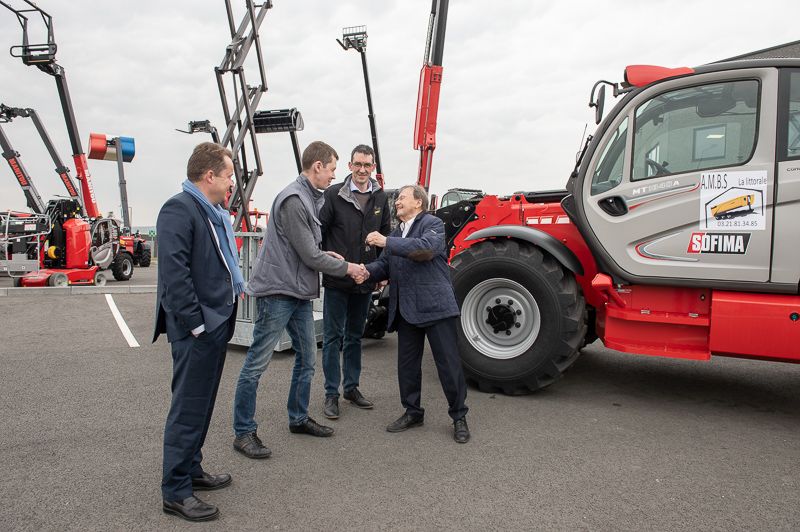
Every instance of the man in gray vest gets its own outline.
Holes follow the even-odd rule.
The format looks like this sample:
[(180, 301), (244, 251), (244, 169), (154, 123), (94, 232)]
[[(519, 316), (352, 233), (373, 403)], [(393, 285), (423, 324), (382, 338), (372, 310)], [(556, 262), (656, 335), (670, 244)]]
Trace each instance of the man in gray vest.
[(314, 375), (317, 347), (312, 308), (312, 300), (320, 296), (319, 272), (339, 277), (364, 275), (362, 267), (345, 261), (337, 254), (320, 250), (322, 238), (318, 215), (323, 202), (323, 192), (333, 180), (338, 158), (336, 151), (325, 143), (317, 141), (307, 147), (302, 156), (303, 172), (277, 196), (273, 204), (267, 229), (247, 287), (247, 294), (257, 298), (257, 314), (252, 343), (248, 351), (237, 383), (234, 406), (234, 449), (250, 458), (268, 458), (272, 453), (259, 439), (255, 419), (256, 395), (259, 379), (271, 360), (274, 348), (286, 328), (296, 352), (287, 406), (290, 432), (322, 437), (331, 436), (333, 428), (320, 425), (308, 416), (311, 382)]

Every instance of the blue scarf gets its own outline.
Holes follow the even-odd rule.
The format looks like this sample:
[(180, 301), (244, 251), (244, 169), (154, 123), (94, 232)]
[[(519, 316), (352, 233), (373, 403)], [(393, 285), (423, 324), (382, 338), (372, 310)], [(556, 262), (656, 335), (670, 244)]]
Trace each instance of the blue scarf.
[(238, 265), (238, 252), (228, 211), (218, 205), (214, 206), (198, 188), (187, 178), (182, 185), (183, 190), (193, 196), (199, 203), (214, 227), (219, 241), (219, 245), (233, 279), (233, 289), (237, 296), (245, 292), (245, 284)]

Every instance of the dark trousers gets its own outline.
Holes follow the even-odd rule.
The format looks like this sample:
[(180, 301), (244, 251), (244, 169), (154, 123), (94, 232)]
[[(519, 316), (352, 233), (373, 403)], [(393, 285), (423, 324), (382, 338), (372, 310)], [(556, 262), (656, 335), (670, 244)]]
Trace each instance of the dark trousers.
[(456, 317), (443, 319), (422, 327), (408, 323), (398, 312), (396, 317), (398, 336), (398, 379), (402, 405), (410, 417), (417, 418), (423, 417), (425, 411), (421, 406), (422, 360), (424, 349), (424, 341), (427, 336), (437, 369), (440, 382), (449, 404), (449, 414), (452, 419), (458, 419), (466, 415), (468, 409), (465, 405), (466, 387), (462, 366), (458, 353), (457, 340)]
[(193, 495), (192, 479), (202, 475), (202, 447), (208, 430), (225, 361), (228, 342), (232, 336), (236, 312), (234, 311), (232, 318), (212, 331), (202, 333), (196, 338), (190, 335), (171, 344), (173, 360), (172, 401), (165, 428), (162, 487), (162, 500), (182, 500)]

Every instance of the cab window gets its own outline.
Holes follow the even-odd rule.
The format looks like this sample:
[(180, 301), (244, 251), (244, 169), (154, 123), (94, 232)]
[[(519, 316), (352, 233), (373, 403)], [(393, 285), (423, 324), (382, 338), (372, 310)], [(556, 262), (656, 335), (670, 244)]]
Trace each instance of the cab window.
[(745, 164), (751, 157), (754, 150), (757, 131), (759, 84), (754, 80), (743, 80), (690, 87), (662, 94), (637, 107), (634, 124), (632, 181), (678, 173)]
[(92, 246), (99, 247), (103, 244), (108, 240), (106, 233), (106, 228), (103, 223), (99, 223), (95, 228), (95, 229), (92, 241)]
[(788, 111), (787, 116), (788, 120), (787, 129), (787, 142), (785, 156), (788, 158), (800, 157), (800, 72), (791, 72), (789, 75), (789, 92)]
[(457, 203), (459, 201), (457, 193), (450, 192), (444, 195), (441, 202), (441, 208)]
[(623, 166), (625, 158), (628, 123), (628, 119), (626, 116), (608, 141), (595, 169), (591, 186), (591, 195), (599, 194), (615, 188), (622, 181)]

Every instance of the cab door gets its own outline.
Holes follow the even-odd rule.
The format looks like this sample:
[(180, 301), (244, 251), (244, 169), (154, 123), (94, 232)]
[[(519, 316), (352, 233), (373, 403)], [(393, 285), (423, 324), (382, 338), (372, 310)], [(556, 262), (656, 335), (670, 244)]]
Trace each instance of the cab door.
[(800, 69), (785, 69), (781, 72), (777, 135), (777, 186), (775, 213), (772, 276), (772, 282), (788, 283), (797, 286), (800, 281), (800, 247), (798, 243), (798, 220), (800, 220)]
[(102, 269), (107, 269), (115, 257), (117, 250), (115, 239), (115, 229), (110, 219), (98, 219), (95, 223), (92, 229), (92, 246), (90, 250), (90, 256), (93, 263)]
[(753, 282), (769, 280), (772, 228), (778, 71), (774, 69), (752, 69), (702, 74), (659, 83), (635, 96), (607, 130), (597, 153), (602, 154), (589, 164), (586, 180), (592, 182), (582, 190), (586, 220), (605, 255), (623, 276), (656, 279), (685, 279)]

